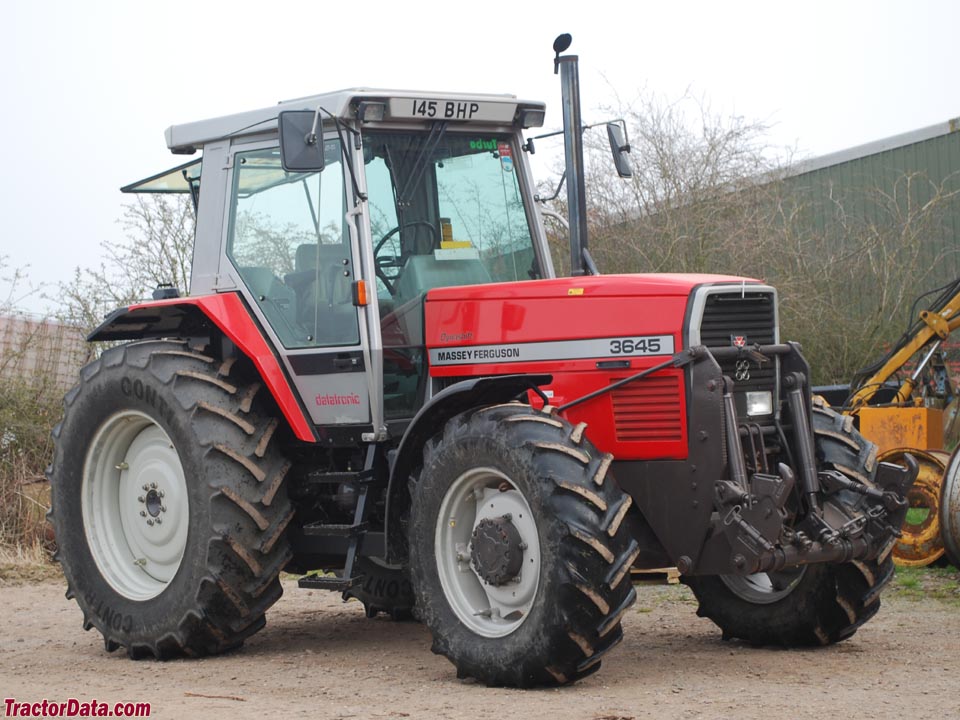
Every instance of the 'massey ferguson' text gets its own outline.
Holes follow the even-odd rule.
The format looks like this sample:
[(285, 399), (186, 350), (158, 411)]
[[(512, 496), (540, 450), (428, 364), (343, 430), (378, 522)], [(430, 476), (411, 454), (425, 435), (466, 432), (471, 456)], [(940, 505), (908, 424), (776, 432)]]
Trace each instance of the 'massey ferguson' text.
[(451, 350), (439, 350), (437, 356), (441, 362), (458, 361), (473, 361), (520, 358), (520, 350), (516, 347), (503, 347), (501, 348), (486, 348)]

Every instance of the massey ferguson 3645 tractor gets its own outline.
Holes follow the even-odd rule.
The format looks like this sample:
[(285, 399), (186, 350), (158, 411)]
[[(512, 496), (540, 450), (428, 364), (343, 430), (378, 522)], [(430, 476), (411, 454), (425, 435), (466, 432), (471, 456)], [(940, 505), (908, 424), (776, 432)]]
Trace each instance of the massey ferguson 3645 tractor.
[[(629, 570), (676, 565), (722, 634), (757, 644), (812, 645), (843, 641), (875, 613), (892, 569), (889, 553), (907, 508), (903, 499), (918, 469), (881, 463), (847, 419), (816, 403), (800, 347), (780, 340), (775, 289), (755, 280), (717, 275), (598, 275), (587, 251), (577, 65), (562, 36), (555, 48), (562, 81), (573, 277), (555, 278), (527, 157), (535, 148), (521, 133), (544, 124), (545, 105), (506, 96), (353, 89), (286, 102), (280, 106), (168, 128), (165, 139), (172, 152), (203, 157), (125, 189), (143, 192), (190, 192), (198, 210), (190, 296), (175, 293), (115, 311), (89, 339), (119, 342), (86, 367), (66, 399), (51, 472), (54, 526), (69, 593), (110, 651), (123, 646), (132, 658), (206, 655), (233, 648), (264, 626), (265, 611), (281, 596), (280, 572), (301, 573), (300, 587), (332, 589), (364, 602), (368, 614), (416, 615), (461, 675), (503, 685), (563, 684), (590, 674), (622, 637), (621, 621), (636, 598)], [(618, 166), (625, 174), (623, 129), (609, 130)]]

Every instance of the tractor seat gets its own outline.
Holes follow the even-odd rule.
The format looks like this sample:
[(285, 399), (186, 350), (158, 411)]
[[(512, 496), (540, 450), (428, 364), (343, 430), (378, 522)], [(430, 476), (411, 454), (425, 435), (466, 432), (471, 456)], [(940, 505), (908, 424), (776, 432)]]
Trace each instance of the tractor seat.
[(314, 339), (316, 345), (345, 345), (359, 343), (359, 335), (356, 309), (352, 303), (352, 289), (353, 275), (350, 248), (348, 244), (326, 244), (306, 243), (298, 246), (295, 256), (295, 271), (285, 276), (285, 283), (295, 290), (298, 299), (297, 321)]

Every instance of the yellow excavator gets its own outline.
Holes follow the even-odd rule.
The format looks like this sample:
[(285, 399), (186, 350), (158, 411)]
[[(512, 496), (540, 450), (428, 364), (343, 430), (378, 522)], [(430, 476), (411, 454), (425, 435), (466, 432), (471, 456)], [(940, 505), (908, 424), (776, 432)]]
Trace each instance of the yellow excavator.
[[(951, 463), (950, 449), (957, 444), (958, 422), (958, 404), (946, 360), (943, 344), (960, 325), (960, 283), (959, 279), (916, 298), (910, 313), (911, 323), (899, 340), (884, 357), (856, 374), (849, 386), (831, 386), (814, 390), (859, 426), (860, 433), (878, 445), (879, 461), (899, 462), (908, 451), (920, 463), (920, 472), (908, 496), (911, 507), (893, 552), (895, 562), (907, 566), (922, 566), (932, 564), (946, 553), (955, 566), (960, 560), (960, 459)], [(928, 308), (917, 313), (917, 308), (932, 295)], [(945, 471), (956, 466), (954, 479)], [(958, 496), (956, 503), (947, 502), (952, 495)], [(958, 509), (951, 515), (951, 505)]]

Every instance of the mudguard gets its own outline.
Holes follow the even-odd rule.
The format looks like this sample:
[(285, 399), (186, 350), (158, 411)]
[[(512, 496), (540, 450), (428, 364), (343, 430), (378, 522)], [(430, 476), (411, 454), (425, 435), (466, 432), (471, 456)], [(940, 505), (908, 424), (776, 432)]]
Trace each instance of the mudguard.
[(253, 363), (297, 438), (305, 442), (318, 442), (313, 426), (292, 387), (283, 368), (249, 309), (237, 292), (212, 295), (168, 299), (141, 303), (114, 311), (87, 338), (88, 342), (131, 340), (162, 337), (186, 337), (199, 334), (208, 334), (210, 322), (235, 344)]

